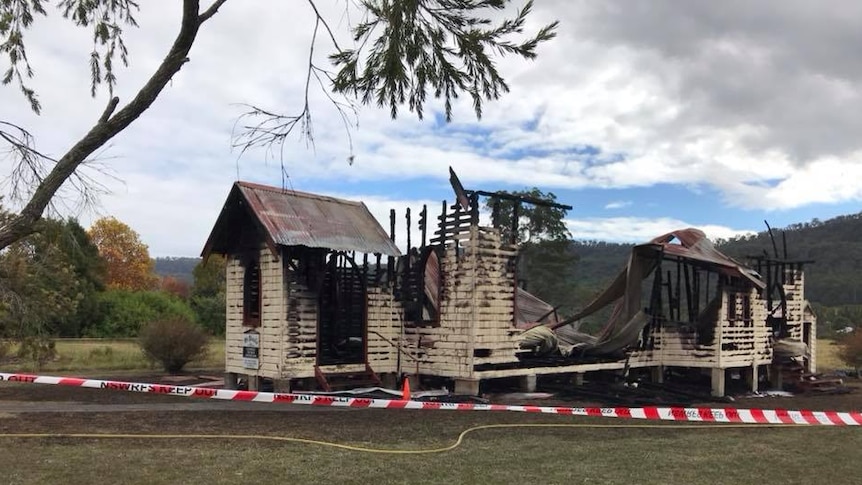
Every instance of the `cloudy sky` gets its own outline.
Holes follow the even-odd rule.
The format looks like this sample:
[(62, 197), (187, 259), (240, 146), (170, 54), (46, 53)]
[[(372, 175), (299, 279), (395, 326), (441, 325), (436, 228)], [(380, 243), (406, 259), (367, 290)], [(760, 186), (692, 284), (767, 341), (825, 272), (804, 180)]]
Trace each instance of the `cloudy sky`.
[[(288, 114), (297, 110), (302, 96), (313, 17), (307, 2), (268, 2), (265, 11), (253, 0), (231, 0), (202, 28), (188, 62), (148, 112), (98, 154), (111, 177), (98, 176), (110, 190), (95, 208), (79, 211), (72, 202), (59, 210), (88, 224), (96, 217), (112, 214), (139, 232), (154, 256), (191, 256), (199, 254), (233, 181), (240, 179), (365, 201), (381, 221), (391, 208), (415, 207), (452, 199), (447, 170), (451, 164), (467, 189), (515, 190), (536, 186), (570, 205), (569, 226), (574, 238), (639, 242), (675, 228), (698, 226), (715, 238), (764, 229), (763, 219), (777, 226), (859, 212), (862, 195), (862, 100), (859, 81), (862, 76), (862, 3), (851, 1), (602, 1), (538, 0), (530, 28), (559, 19), (559, 37), (541, 47), (535, 62), (506, 57), (498, 63), (512, 90), (502, 100), (486, 106), (482, 121), (477, 121), (468, 102), (455, 107), (455, 121), (447, 124), (440, 115), (441, 105), (429, 101), (424, 122), (407, 112), (391, 121), (388, 111), (363, 106), (349, 138), (338, 115), (318, 89), (311, 92), (315, 138), (313, 146), (297, 137), (288, 140), (279, 154), (256, 149), (241, 155), (230, 143), (245, 102)], [(107, 92), (90, 98), (88, 56), (92, 43), (90, 32), (71, 26), (52, 11), (48, 18), (39, 18), (25, 38), (44, 112), (37, 117), (14, 86), (0, 87), (0, 118), (25, 126), (36, 136), (39, 150), (58, 157), (87, 130), (105, 107)], [(137, 17), (140, 28), (127, 31), (131, 65), (118, 71), (121, 104), (131, 98), (168, 49), (179, 26), (180, 2), (146, 1)], [(345, 0), (317, 0), (318, 5), (349, 46), (348, 29), (358, 18), (355, 10), (345, 14)], [(321, 38), (316, 47), (321, 64), (332, 47)]]

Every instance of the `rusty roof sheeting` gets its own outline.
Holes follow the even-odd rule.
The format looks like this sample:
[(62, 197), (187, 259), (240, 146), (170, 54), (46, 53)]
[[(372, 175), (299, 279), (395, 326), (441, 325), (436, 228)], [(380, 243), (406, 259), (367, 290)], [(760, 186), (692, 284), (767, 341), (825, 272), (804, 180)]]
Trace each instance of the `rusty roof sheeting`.
[(364, 203), (245, 182), (234, 183), (274, 244), (286, 246), (302, 246), (397, 256), (402, 254), (367, 208)]
[[(693, 228), (688, 228), (674, 231), (655, 238), (643, 246), (654, 245), (660, 247), (665, 253), (687, 259), (699, 261), (710, 264), (722, 273), (746, 279), (756, 286), (762, 289), (767, 286), (758, 273), (717, 250), (713, 244), (705, 235), (703, 231)], [(673, 242), (675, 239), (678, 243)]]

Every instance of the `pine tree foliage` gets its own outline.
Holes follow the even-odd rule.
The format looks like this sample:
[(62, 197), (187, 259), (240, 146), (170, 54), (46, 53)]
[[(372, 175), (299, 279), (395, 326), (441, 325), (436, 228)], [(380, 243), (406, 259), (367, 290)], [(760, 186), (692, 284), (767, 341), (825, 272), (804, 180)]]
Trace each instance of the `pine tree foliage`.
[(98, 292), (103, 289), (104, 266), (83, 228), (73, 219), (62, 221), (48, 219), (41, 222), (41, 231), (12, 245), (0, 255), (0, 336), (29, 337), (44, 335), (76, 336), (92, 317)]
[[(491, 15), (507, 7), (509, 0), (364, 0), (362, 4), (369, 17), (354, 28), (354, 40), (360, 47), (356, 49), (344, 49), (330, 57), (339, 70), (333, 82), (334, 92), (357, 95), (365, 105), (375, 103), (381, 107), (388, 107), (394, 119), (398, 113), (398, 107), (405, 104), (421, 119), (424, 114), (424, 105), (429, 91), (437, 98), (443, 98), (446, 121), (452, 119), (452, 103), (462, 92), (470, 96), (477, 117), (481, 117), (483, 101), (496, 100), (510, 88), (495, 66), (494, 56), (514, 55), (529, 59), (535, 58), (537, 45), (554, 37), (558, 22), (553, 22), (543, 27), (534, 35), (518, 42), (511, 40), (511, 36), (523, 34), (526, 21), (534, 3), (529, 0), (514, 18), (495, 23)], [(370, 44), (365, 54), (362, 47)]]

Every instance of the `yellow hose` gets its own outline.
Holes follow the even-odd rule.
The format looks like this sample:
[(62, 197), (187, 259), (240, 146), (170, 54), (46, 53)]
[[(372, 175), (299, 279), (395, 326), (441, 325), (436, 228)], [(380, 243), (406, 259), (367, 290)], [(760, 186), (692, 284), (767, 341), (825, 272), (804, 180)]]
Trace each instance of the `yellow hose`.
[(454, 443), (445, 447), (415, 450), (370, 448), (312, 439), (259, 435), (194, 434), (123, 434), (101, 433), (0, 433), (0, 438), (45, 438), (114, 439), (138, 439), (245, 440), (262, 440), (308, 444), (366, 453), (389, 454), (425, 454), (442, 453), (454, 450), (461, 445), (468, 434), (481, 430), (494, 429), (529, 428), (576, 428), (599, 429), (703, 429), (782, 428), (811, 427), (803, 424), (777, 424), (773, 425), (755, 424), (556, 424), (526, 423), (524, 424), (494, 424), (474, 426), (462, 431)]

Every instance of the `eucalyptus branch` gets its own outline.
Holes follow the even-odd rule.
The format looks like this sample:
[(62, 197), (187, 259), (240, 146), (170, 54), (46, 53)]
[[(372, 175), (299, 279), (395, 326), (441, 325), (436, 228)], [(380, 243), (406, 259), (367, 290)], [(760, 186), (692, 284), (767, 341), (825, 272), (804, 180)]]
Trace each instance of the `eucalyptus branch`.
[[(394, 118), (403, 103), (421, 119), (428, 92), (443, 100), (447, 119), (451, 119), (453, 101), (463, 94), (471, 95), (477, 116), (481, 116), (483, 102), (498, 97), (509, 88), (495, 67), (494, 56), (513, 54), (532, 60), (538, 44), (555, 37), (556, 22), (547, 25), (525, 40), (512, 40), (523, 35), (525, 21), (533, 5), (531, 0), (511, 19), (493, 22), (487, 13), (504, 9), (511, 0), (353, 0), (364, 13), (361, 22), (349, 28), (354, 36), (352, 49), (342, 45), (315, 0), (307, 0), (315, 16), (302, 99), (295, 114), (286, 114), (252, 105), (235, 123), (233, 146), (245, 151), (253, 147), (280, 147), (283, 171), (284, 140), (295, 131), (313, 147), (312, 84), (316, 84), (339, 114), (352, 150), (351, 129), (355, 124), (357, 102), (386, 106)], [(151, 76), (123, 108), (112, 94), (116, 83), (115, 60), (128, 64), (128, 51), (124, 42), (124, 28), (138, 26), (135, 18), (141, 0), (56, 0), (54, 5), (72, 24), (92, 30), (92, 48), (90, 52), (91, 95), (95, 95), (100, 84), (106, 84), (111, 97), (100, 117), (56, 160), (36, 150), (30, 133), (16, 125), (0, 121), (0, 150), (5, 148), (15, 167), (8, 182), (14, 187), (13, 194), (26, 194), (27, 199), (20, 212), (0, 219), (0, 250), (32, 233), (64, 184), (79, 190), (85, 203), (101, 190), (97, 180), (78, 170), (92, 162), (92, 156), (149, 109), (178, 71), (189, 61), (188, 55), (202, 24), (211, 19), (228, 0), (206, 0), (209, 6), (202, 9), (200, 0), (182, 0), (182, 17), (173, 44)], [(24, 45), (24, 34), (38, 16), (45, 16), (48, 0), (0, 0), (0, 56), (10, 61), (0, 80), (4, 85), (15, 81), (36, 114), (42, 109), (35, 92), (27, 85), (34, 74)], [(328, 59), (336, 67), (333, 74), (317, 65), (314, 58), (321, 29), (325, 31), (334, 52)], [(345, 0), (345, 11), (349, 17), (349, 0)]]

